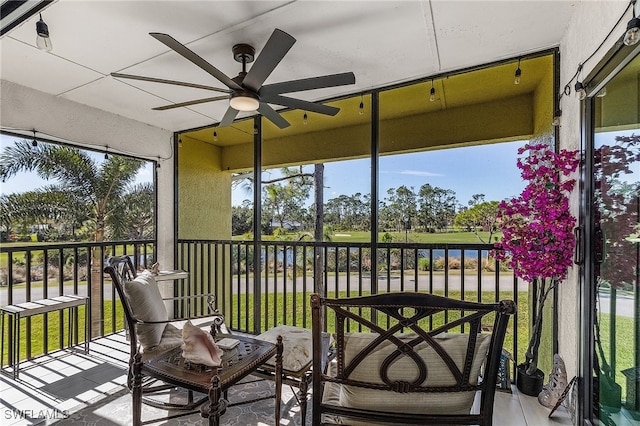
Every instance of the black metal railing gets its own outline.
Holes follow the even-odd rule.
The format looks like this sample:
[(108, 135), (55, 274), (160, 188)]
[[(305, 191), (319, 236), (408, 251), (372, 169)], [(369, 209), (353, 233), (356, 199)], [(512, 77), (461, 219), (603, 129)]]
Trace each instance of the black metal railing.
[[(0, 306), (16, 304), (72, 294), (90, 297), (86, 313), (84, 306), (79, 308), (77, 321), (73, 321), (74, 341), (81, 342), (123, 330), (123, 315), (119, 299), (109, 279), (103, 273), (106, 259), (113, 255), (130, 255), (137, 268), (154, 263), (156, 243), (152, 240), (80, 243), (63, 243), (3, 244), (0, 248)], [(20, 321), (21, 350), (20, 359), (28, 359), (63, 348), (68, 339), (65, 335), (69, 323), (68, 312), (61, 311), (24, 318)], [(5, 322), (2, 337), (7, 342), (13, 339), (12, 331)], [(89, 336), (85, 332), (85, 318), (93, 318), (92, 325), (88, 330)], [(6, 352), (2, 359), (9, 359)], [(3, 345), (7, 353), (9, 345)]]
[[(251, 241), (178, 240), (176, 266), (189, 272), (189, 278), (175, 281), (174, 296), (187, 296), (207, 293), (216, 295), (217, 307), (225, 316), (227, 326), (235, 330), (257, 334), (279, 324), (310, 327), (310, 295), (315, 292), (330, 297), (348, 297), (396, 291), (414, 291), (438, 294), (457, 299), (487, 302), (509, 299), (526, 301), (527, 283), (521, 282), (508, 270), (488, 255), (494, 246), (487, 244), (423, 244), (379, 243), (374, 257), (369, 243), (356, 243), (264, 241), (257, 245)], [(39, 244), (0, 247), (0, 306), (68, 294), (86, 295), (90, 297), (89, 312), (80, 311), (78, 324), (84, 324), (84, 316), (92, 317), (92, 310), (100, 310), (86, 337), (82, 326), (73, 330), (78, 342), (121, 331), (124, 326), (121, 305), (114, 287), (102, 272), (105, 260), (112, 255), (131, 255), (136, 267), (149, 266), (155, 261), (156, 246), (154, 240), (93, 243)], [(22, 359), (34, 357), (64, 347), (66, 325), (69, 319), (62, 312), (22, 319)], [(517, 359), (519, 343), (527, 340), (527, 310), (520, 306), (509, 328), (505, 346)], [(189, 306), (189, 310), (199, 313), (206, 311), (206, 306)], [(10, 330), (4, 329), (2, 337), (11, 339)], [(187, 315), (182, 306), (177, 315)], [(253, 280), (259, 270), (260, 279)], [(257, 260), (259, 268), (253, 267)]]
[[(216, 295), (219, 310), (224, 313), (227, 326), (235, 330), (257, 334), (279, 324), (310, 327), (310, 310), (309, 297), (314, 291), (326, 296), (348, 297), (396, 291), (411, 291), (431, 293), (458, 299), (478, 301), (487, 303), (505, 299), (526, 301), (527, 284), (517, 279), (513, 273), (490, 256), (493, 244), (422, 244), (378, 243), (376, 256), (372, 256), (371, 244), (365, 243), (302, 242), (284, 241), (262, 241), (258, 246), (259, 256), (255, 256), (256, 244), (252, 241), (179, 240), (177, 266), (190, 272), (190, 277), (174, 290), (176, 296), (205, 292)], [(505, 347), (517, 358), (519, 338), (526, 343), (526, 336), (518, 336), (520, 320), (517, 313), (510, 324)], [(253, 281), (258, 270), (261, 279)], [(257, 258), (260, 262), (259, 269), (254, 267)], [(524, 326), (519, 334), (528, 334)], [(528, 314), (519, 308), (520, 316)]]

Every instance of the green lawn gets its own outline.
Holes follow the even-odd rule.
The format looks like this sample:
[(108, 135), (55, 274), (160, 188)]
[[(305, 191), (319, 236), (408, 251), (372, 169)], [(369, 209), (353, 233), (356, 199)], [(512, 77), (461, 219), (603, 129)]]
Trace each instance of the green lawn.
[[(625, 399), (626, 391), (626, 379), (622, 371), (635, 366), (635, 356), (634, 340), (629, 337), (634, 335), (634, 323), (633, 318), (620, 316), (616, 316), (615, 339), (615, 351), (616, 363), (613, 367), (615, 371), (615, 380), (622, 388), (622, 398)], [(609, 329), (611, 321), (610, 314), (599, 313), (601, 336), (603, 349), (607, 363), (611, 364), (612, 361), (610, 357), (611, 342)]]
[[(405, 242), (412, 243), (423, 243), (476, 244), (481, 244), (483, 243), (474, 233), (470, 232), (430, 233), (417, 233), (409, 232), (406, 234), (402, 232), (398, 233), (394, 232), (388, 232), (392, 237), (392, 243), (399, 243)], [(344, 232), (336, 232), (332, 237), (332, 241), (337, 242), (370, 242), (370, 232), (364, 232), (346, 231)], [(489, 232), (478, 233), (482, 239), (487, 243), (489, 236)], [(379, 241), (381, 241), (383, 233), (379, 233)]]

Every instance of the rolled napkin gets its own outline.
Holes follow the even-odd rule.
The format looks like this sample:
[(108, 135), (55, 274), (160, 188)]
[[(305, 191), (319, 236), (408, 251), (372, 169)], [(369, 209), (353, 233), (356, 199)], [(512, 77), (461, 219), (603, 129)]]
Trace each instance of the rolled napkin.
[(209, 366), (221, 366), (221, 358), (224, 351), (217, 346), (211, 334), (195, 326), (189, 320), (184, 326), (182, 332), (183, 343), (181, 347), (182, 351), (182, 355), (185, 359), (194, 363), (203, 364)]

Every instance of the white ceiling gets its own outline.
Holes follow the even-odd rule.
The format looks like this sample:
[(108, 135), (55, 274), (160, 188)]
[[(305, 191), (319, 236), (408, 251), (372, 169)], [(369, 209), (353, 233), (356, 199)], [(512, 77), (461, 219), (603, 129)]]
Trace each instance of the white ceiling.
[(152, 111), (153, 107), (217, 95), (197, 89), (113, 78), (109, 73), (118, 72), (225, 87), (210, 75), (151, 37), (148, 32), (168, 33), (232, 78), (242, 67), (232, 59), (231, 47), (238, 43), (252, 44), (258, 53), (276, 27), (295, 37), (297, 42), (264, 84), (351, 71), (357, 76), (355, 85), (296, 93), (292, 97), (315, 101), (488, 63), (558, 46), (570, 20), (576, 1), (551, 0), (525, 1), (467, 1), (445, 0), (399, 1), (98, 1), (58, 0), (42, 12), (53, 40), (53, 52), (47, 53), (35, 48), (35, 16), (0, 38), (0, 75), (2, 79), (172, 131), (182, 130), (213, 124), (221, 119), (228, 105), (225, 100), (164, 111)]

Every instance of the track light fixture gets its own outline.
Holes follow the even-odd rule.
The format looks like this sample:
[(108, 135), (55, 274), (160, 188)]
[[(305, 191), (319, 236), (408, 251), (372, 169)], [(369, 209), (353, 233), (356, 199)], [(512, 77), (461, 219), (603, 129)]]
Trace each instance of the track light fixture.
[(436, 93), (434, 85), (434, 81), (435, 80), (431, 79), (431, 83), (430, 96), (429, 98), (430, 102), (434, 102), (436, 99)]
[(518, 63), (517, 68), (515, 72), (514, 79), (514, 83), (515, 85), (519, 85), (520, 83), (522, 71), (521, 72), (520, 63), (521, 59), (518, 59)]
[(36, 131), (34, 130), (33, 129), (33, 133), (34, 137), (33, 135), (32, 145), (33, 147), (37, 147)]
[(584, 100), (586, 97), (586, 91), (584, 86), (582, 82), (581, 81), (577, 81), (574, 87), (576, 95), (577, 96), (579, 100)]
[(629, 21), (625, 35), (624, 40), (624, 44), (630, 46), (634, 45), (640, 41), (640, 18), (636, 17)]
[(630, 46), (637, 44), (640, 40), (640, 4), (635, 0), (631, 0), (633, 18), (628, 22), (627, 27), (623, 41), (625, 45)]
[(108, 146), (105, 146), (105, 150), (104, 159), (107, 160), (109, 158), (108, 153)]
[(52, 45), (47, 24), (43, 21), (41, 13), (40, 18), (38, 22), (36, 22), (36, 32), (37, 30), (36, 46), (41, 50), (49, 52), (52, 50)]
[(363, 115), (364, 114), (364, 110), (363, 95), (361, 95), (361, 100), (359, 106), (359, 115)]

